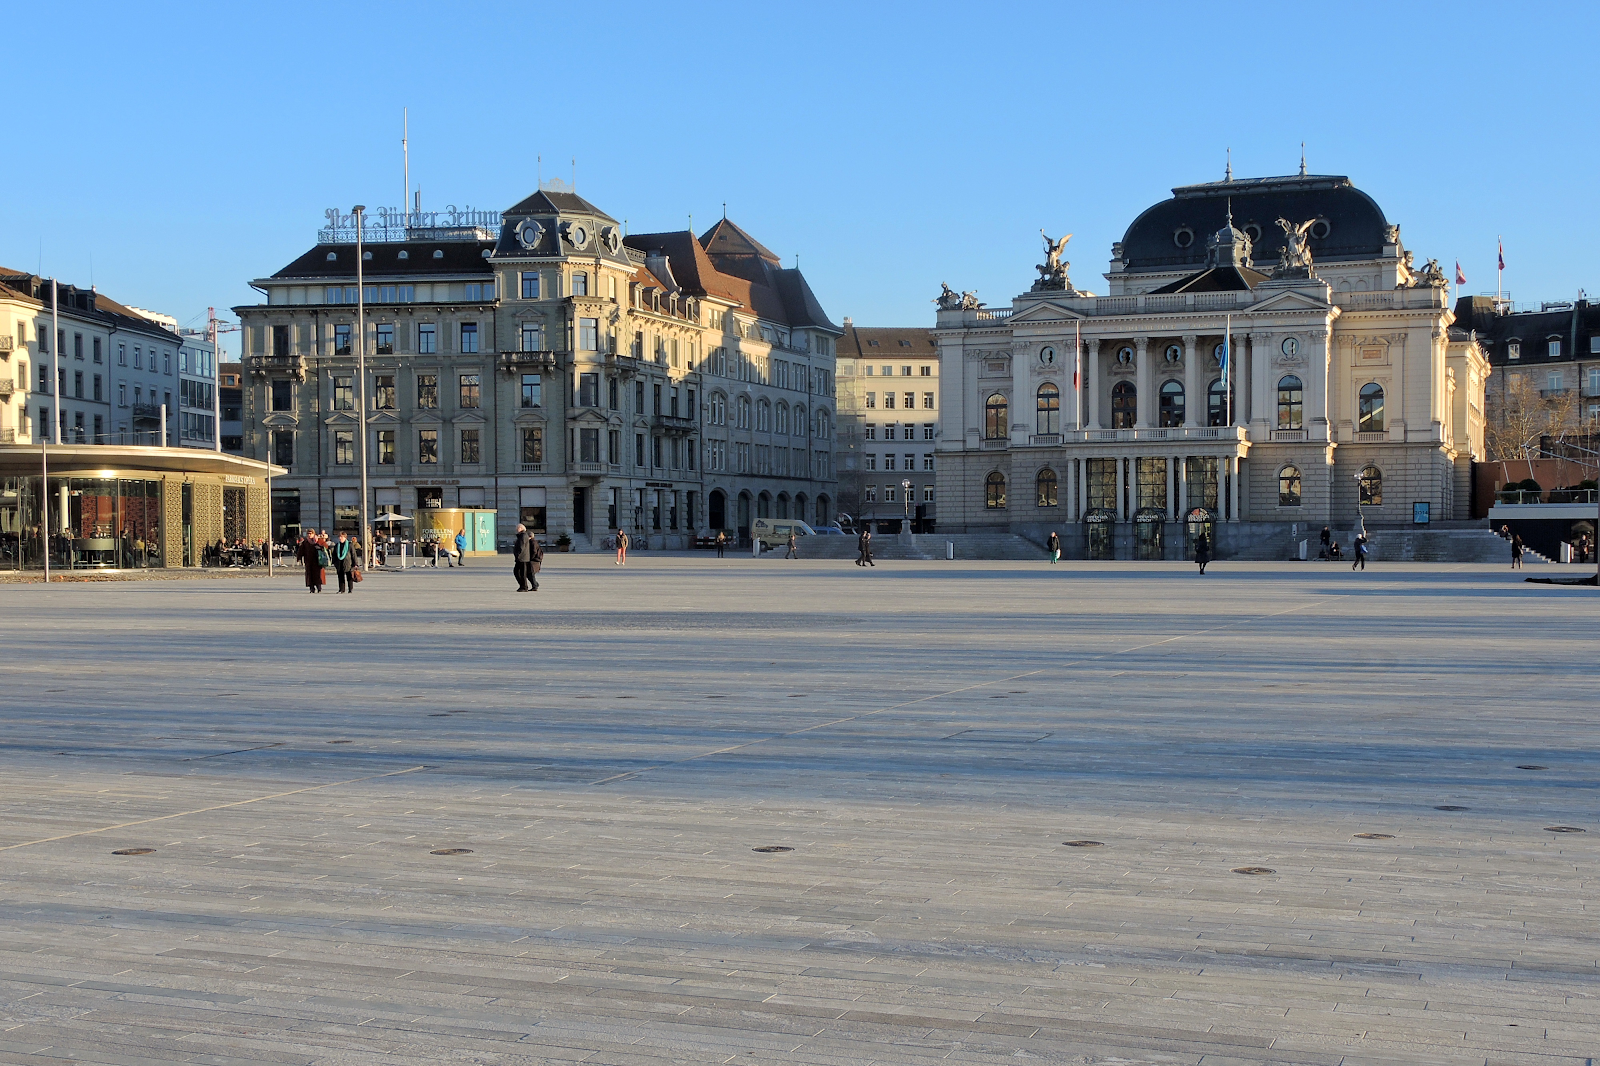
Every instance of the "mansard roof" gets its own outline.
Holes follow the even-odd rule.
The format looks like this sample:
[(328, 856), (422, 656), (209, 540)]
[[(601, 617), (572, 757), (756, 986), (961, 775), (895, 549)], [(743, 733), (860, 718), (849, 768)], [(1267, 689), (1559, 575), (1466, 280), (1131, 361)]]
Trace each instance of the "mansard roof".
[(1203, 183), (1173, 188), (1173, 198), (1149, 207), (1130, 225), (1121, 243), (1124, 270), (1131, 273), (1203, 268), (1206, 262), (1205, 236), (1225, 226), (1231, 206), (1233, 224), (1250, 235), (1256, 262), (1273, 263), (1282, 252), (1284, 234), (1276, 222), (1280, 217), (1297, 223), (1316, 218), (1325, 222), (1308, 239), (1314, 262), (1376, 258), (1383, 252), (1389, 226), (1379, 205), (1342, 175), (1293, 175)]
[(1199, 292), (1249, 291), (1262, 282), (1269, 279), (1269, 275), (1249, 267), (1228, 265), (1208, 268), (1151, 291), (1155, 294)]
[[(470, 240), (438, 240), (364, 244), (364, 251), (372, 254), (364, 263), (363, 273), (366, 278), (444, 274), (489, 274), (493, 269), (483, 253), (496, 245), (494, 241)], [(272, 276), (276, 279), (354, 279), (356, 272), (356, 244), (318, 244)]]
[(503, 218), (539, 215), (572, 214), (583, 214), (613, 222), (617, 221), (577, 194), (570, 192), (540, 189), (502, 213)]
[(850, 324), (845, 327), (844, 334), (837, 343), (836, 351), (839, 358), (867, 358), (891, 360), (900, 357), (914, 357), (926, 359), (937, 355), (938, 349), (931, 330), (925, 327), (860, 327)]

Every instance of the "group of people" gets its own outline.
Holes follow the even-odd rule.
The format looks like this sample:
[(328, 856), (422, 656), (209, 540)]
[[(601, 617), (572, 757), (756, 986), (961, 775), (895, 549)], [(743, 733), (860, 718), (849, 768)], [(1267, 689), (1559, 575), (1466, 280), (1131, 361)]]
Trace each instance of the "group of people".
[(361, 548), (359, 539), (344, 532), (337, 533), (337, 539), (330, 539), (327, 530), (309, 530), (302, 534), (295, 547), (294, 556), (304, 566), (306, 587), (311, 594), (320, 593), (326, 585), (327, 570), (330, 566), (336, 571), (339, 593), (353, 593), (355, 584), (361, 580), (360, 566)]
[(858, 534), (858, 558), (855, 565), (862, 566), (870, 566), (875, 567), (872, 551), (872, 533), (869, 527), (863, 527)]
[[(535, 534), (528, 530), (524, 524), (518, 523), (513, 544), (514, 572), (519, 591), (539, 591), (537, 576), (541, 568), (544, 552)], [(619, 563), (626, 551), (625, 534), (619, 533)]]
[(230, 546), (224, 539), (220, 538), (212, 545), (206, 545), (202, 550), (202, 566), (225, 566), (230, 565), (251, 566), (266, 560), (267, 550), (266, 542), (262, 541), (258, 546), (239, 538)]

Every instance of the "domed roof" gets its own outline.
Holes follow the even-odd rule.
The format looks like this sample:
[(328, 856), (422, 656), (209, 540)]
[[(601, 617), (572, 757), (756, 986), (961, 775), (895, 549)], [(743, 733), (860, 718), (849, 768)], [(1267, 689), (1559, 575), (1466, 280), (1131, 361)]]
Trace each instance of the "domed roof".
[(1148, 207), (1129, 227), (1120, 246), (1126, 272), (1192, 270), (1206, 266), (1208, 245), (1229, 237), (1228, 215), (1231, 207), (1233, 228), (1249, 238), (1255, 263), (1276, 262), (1283, 247), (1284, 234), (1275, 221), (1281, 217), (1294, 222), (1318, 219), (1308, 238), (1314, 262), (1375, 258), (1382, 253), (1389, 224), (1378, 205), (1343, 176), (1299, 175), (1214, 182), (1175, 188), (1173, 198)]

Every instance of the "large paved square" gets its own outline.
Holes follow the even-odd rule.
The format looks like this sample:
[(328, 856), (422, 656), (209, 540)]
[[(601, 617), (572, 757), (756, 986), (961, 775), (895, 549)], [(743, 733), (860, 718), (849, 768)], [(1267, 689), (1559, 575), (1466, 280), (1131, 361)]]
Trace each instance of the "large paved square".
[(373, 577), (355, 597), (307, 596), (294, 579), (0, 587), (7, 639), (0, 805), (0, 1060), (9, 1063), (996, 1063), (1001, 1062), (1590, 1064), (1600, 1045), (1595, 590), (1528, 586), (1498, 567), (1219, 565), (1202, 579), (1188, 565), (888, 563), (868, 572), (844, 563), (640, 556), (624, 570), (599, 557), (550, 557), (539, 594), (515, 594), (506, 565)]

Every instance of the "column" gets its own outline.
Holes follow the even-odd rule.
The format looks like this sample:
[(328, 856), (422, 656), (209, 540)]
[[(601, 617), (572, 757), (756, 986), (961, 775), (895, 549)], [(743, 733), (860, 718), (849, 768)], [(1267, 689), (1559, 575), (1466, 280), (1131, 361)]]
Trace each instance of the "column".
[(1200, 427), (1206, 410), (1204, 392), (1197, 349), (1197, 335), (1187, 334), (1182, 337), (1184, 349), (1185, 375), (1185, 427)]
[(1128, 505), (1128, 484), (1129, 462), (1128, 457), (1124, 456), (1116, 460), (1117, 481), (1116, 494), (1117, 522), (1131, 521), (1131, 510)]
[(1230, 473), (1229, 510), (1227, 521), (1231, 523), (1237, 523), (1240, 519), (1240, 513), (1241, 489), (1239, 481), (1240, 474), (1239, 459), (1236, 455), (1228, 459), (1227, 465)]
[(1177, 501), (1176, 490), (1176, 477), (1175, 460), (1169, 455), (1166, 459), (1166, 492), (1165, 503), (1167, 521), (1175, 521)]
[(1330, 333), (1327, 329), (1312, 331), (1310, 342), (1307, 346), (1307, 369), (1304, 379), (1304, 394), (1303, 423), (1308, 441), (1326, 441), (1331, 439), (1328, 417), (1328, 379), (1330, 363), (1328, 345)]
[(1249, 337), (1250, 345), (1250, 421), (1264, 435), (1274, 423), (1274, 414), (1269, 405), (1269, 398), (1275, 398), (1275, 393), (1270, 388), (1268, 380), (1270, 359), (1268, 355), (1270, 337), (1263, 333), (1250, 333)]
[(1100, 358), (1101, 340), (1096, 338), (1085, 341), (1087, 370), (1086, 375), (1088, 395), (1087, 400), (1087, 423), (1089, 429), (1098, 429), (1102, 427), (1100, 416)]
[(1154, 422), (1152, 414), (1155, 407), (1151, 379), (1148, 345), (1148, 337), (1140, 336), (1135, 338), (1136, 388), (1136, 427), (1145, 428), (1152, 426)]
[(1186, 518), (1189, 508), (1187, 492), (1187, 456), (1179, 456), (1178, 461), (1177, 479), (1178, 483), (1178, 504), (1180, 521)]
[(1080, 458), (1074, 460), (1077, 476), (1078, 509), (1077, 520), (1081, 522), (1088, 509), (1087, 486), (1087, 460)]

